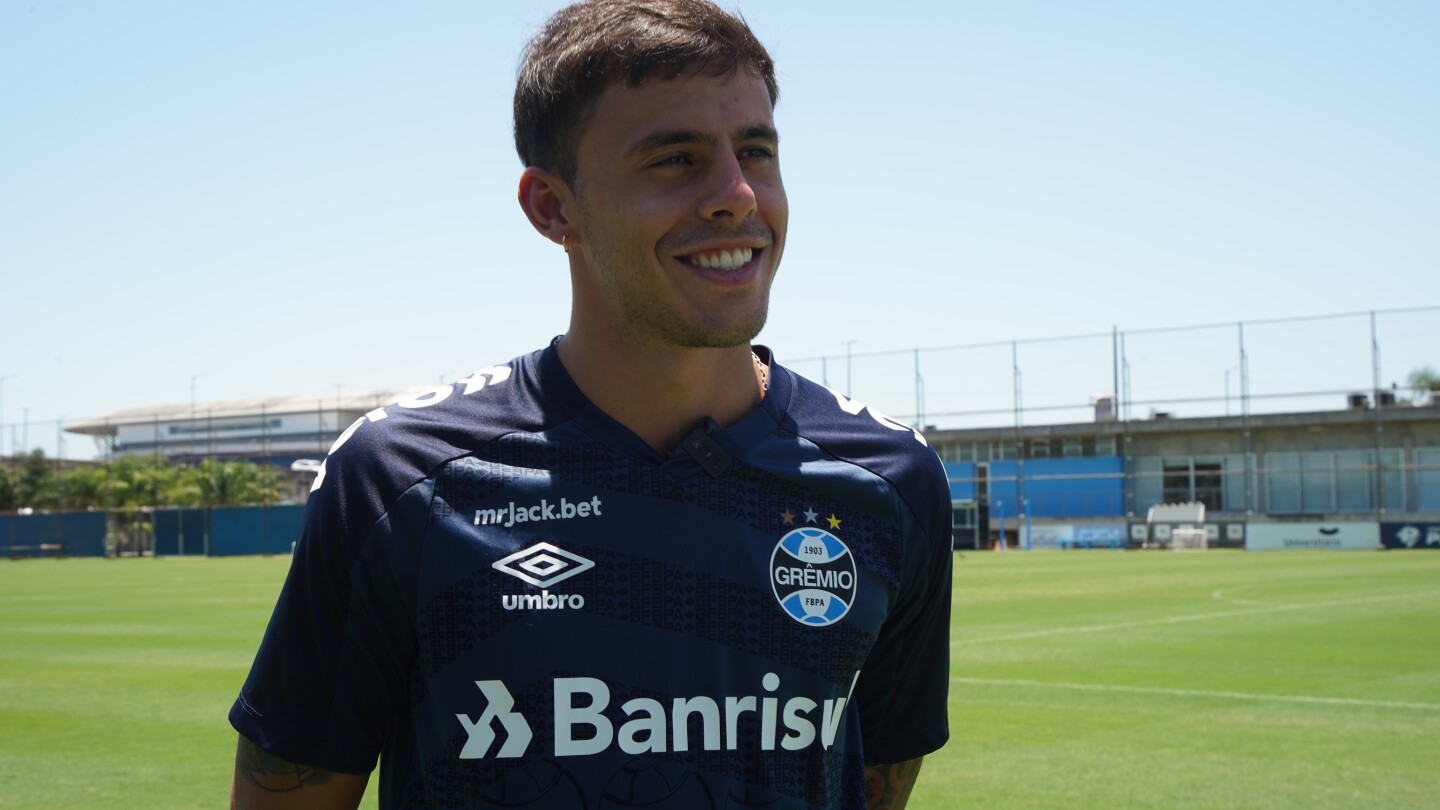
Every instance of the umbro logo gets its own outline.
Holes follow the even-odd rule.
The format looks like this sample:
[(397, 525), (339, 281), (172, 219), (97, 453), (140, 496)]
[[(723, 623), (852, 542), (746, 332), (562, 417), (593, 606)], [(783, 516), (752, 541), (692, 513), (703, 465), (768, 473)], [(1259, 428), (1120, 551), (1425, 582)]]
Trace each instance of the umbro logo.
[(594, 562), (579, 555), (562, 549), (548, 542), (541, 542), (504, 557), (493, 564), (493, 568), (541, 589), (540, 593), (506, 594), (502, 596), (502, 607), (508, 610), (527, 609), (581, 609), (585, 604), (581, 594), (551, 594), (547, 589), (594, 567)]
[(541, 542), (509, 555), (493, 563), (494, 568), (537, 587), (547, 588), (592, 568), (595, 562), (559, 548), (548, 542)]

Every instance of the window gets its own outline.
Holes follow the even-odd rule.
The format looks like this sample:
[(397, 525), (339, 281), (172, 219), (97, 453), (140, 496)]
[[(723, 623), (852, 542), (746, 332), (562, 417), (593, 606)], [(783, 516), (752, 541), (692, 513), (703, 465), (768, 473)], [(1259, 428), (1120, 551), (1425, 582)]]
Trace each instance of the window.
[(1301, 511), (1299, 463), (1298, 453), (1288, 452), (1284, 453), (1270, 453), (1265, 456), (1265, 475), (1268, 511), (1279, 513), (1292, 513)]
[(1016, 458), (1016, 447), (1014, 442), (1006, 441), (990, 443), (990, 458), (998, 460), (1012, 459)]
[[(1375, 455), (1371, 450), (1330, 451), (1273, 453), (1266, 456), (1265, 476), (1269, 511), (1315, 513), (1338, 512), (1365, 512), (1377, 509)], [(1390, 510), (1404, 510), (1406, 477), (1402, 465), (1404, 455), (1401, 449), (1389, 449), (1382, 452), (1385, 507)]]
[(1136, 459), (1134, 470), (1134, 488), (1137, 512), (1142, 513), (1151, 506), (1163, 502), (1162, 493), (1162, 478), (1161, 459), (1157, 457), (1143, 457)]
[(973, 530), (976, 525), (976, 506), (974, 502), (960, 502), (952, 505), (952, 528), (957, 531), (965, 530), (967, 533)]
[(1334, 510), (1333, 485), (1333, 455), (1328, 452), (1310, 452), (1300, 454), (1300, 466), (1302, 510), (1306, 512), (1327, 512)]
[(975, 444), (970, 442), (951, 442), (937, 445), (939, 455), (944, 462), (971, 462), (975, 460)]
[(1235, 454), (1224, 456), (1222, 460), (1224, 468), (1224, 507), (1230, 511), (1241, 511), (1250, 508), (1246, 496), (1247, 481), (1248, 471), (1244, 455)]
[(1181, 462), (1165, 461), (1163, 465), (1162, 496), (1164, 503), (1171, 503), (1188, 502), (1192, 499), (1191, 472), (1190, 461)]
[(1208, 511), (1221, 511), (1223, 507), (1222, 466), (1219, 461), (1194, 461), (1193, 466), (1193, 500), (1203, 503)]
[(1336, 507), (1338, 511), (1370, 511), (1374, 502), (1373, 491), (1373, 471), (1372, 466), (1373, 452), (1353, 450), (1336, 452), (1334, 456), (1335, 464), (1335, 475)]
[(1386, 449), (1381, 452), (1381, 460), (1385, 494), (1385, 508), (1389, 511), (1405, 511), (1406, 497), (1404, 481), (1404, 467), (1403, 449)]
[(1417, 479), (1418, 501), (1416, 505), (1418, 510), (1433, 511), (1440, 510), (1440, 448), (1421, 448), (1415, 450), (1417, 470)]
[(1100, 456), (1113, 456), (1117, 455), (1116, 448), (1116, 438), (1112, 435), (1097, 437), (1095, 440), (1095, 449), (1093, 455)]

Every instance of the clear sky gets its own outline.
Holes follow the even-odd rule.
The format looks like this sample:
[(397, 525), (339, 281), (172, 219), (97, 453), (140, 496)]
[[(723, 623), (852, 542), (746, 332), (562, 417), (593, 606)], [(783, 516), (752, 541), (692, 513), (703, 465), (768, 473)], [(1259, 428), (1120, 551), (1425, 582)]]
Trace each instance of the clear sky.
[[(793, 219), (764, 342), (798, 369), (909, 421), (1008, 424), (1014, 389), (1009, 341), (1090, 333), (1104, 338), (1018, 345), (1025, 405), (1074, 404), (1114, 386), (1111, 327), (1124, 331), (1136, 399), (1213, 396), (1212, 404), (1173, 407), (1180, 414), (1220, 411), (1222, 385), (1239, 394), (1237, 328), (1141, 334), (1158, 327), (1440, 305), (1440, 2), (1296, 0), (1181, 2), (813, 2), (749, 0), (738, 5), (776, 57), (782, 89), (777, 118)], [(214, 400), (434, 383), (539, 347), (568, 323), (568, 283), (561, 251), (534, 233), (513, 201), (520, 167), (511, 145), (509, 104), (519, 49), (556, 2), (189, 2), (0, 0), (0, 451), (28, 432), (29, 444), (55, 448), (55, 423), (135, 406)], [(1339, 389), (1372, 384), (1368, 317), (1250, 327), (1251, 392)], [(1422, 364), (1440, 365), (1440, 310), (1379, 317), (1384, 384)], [(998, 347), (921, 354), (924, 399), (917, 403), (913, 355), (872, 353), (995, 342)], [(89, 439), (67, 437), (66, 454), (86, 454)], [(968, 420), (944, 415), (989, 408), (1000, 412)]]

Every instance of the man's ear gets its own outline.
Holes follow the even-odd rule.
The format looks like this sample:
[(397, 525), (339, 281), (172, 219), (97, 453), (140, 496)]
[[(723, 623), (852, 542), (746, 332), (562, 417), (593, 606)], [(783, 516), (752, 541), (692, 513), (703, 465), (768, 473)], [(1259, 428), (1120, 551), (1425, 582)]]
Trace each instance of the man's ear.
[(574, 245), (576, 236), (572, 229), (569, 218), (573, 197), (568, 185), (557, 176), (542, 168), (531, 166), (524, 170), (520, 179), (518, 193), (518, 202), (532, 225), (538, 232), (558, 245)]

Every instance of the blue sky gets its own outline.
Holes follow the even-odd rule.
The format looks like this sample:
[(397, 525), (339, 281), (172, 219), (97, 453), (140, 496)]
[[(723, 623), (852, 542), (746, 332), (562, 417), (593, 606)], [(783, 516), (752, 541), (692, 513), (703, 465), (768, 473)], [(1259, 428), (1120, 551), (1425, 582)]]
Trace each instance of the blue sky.
[[(1440, 48), (1440, 5), (1430, 2), (809, 2), (753, 0), (738, 5), (777, 57), (782, 90), (777, 116), (793, 220), (765, 342), (800, 369), (900, 417), (922, 410), (940, 425), (1009, 422), (1014, 390), (1008, 341), (1123, 330), (1137, 399), (1214, 397), (1212, 403), (1163, 406), (1180, 414), (1220, 411), (1224, 386), (1239, 394), (1236, 328), (1140, 334), (1159, 327), (1440, 305)], [(431, 383), (534, 349), (566, 327), (569, 289), (560, 251), (533, 233), (513, 200), (520, 167), (510, 142), (509, 100), (519, 48), (556, 3), (0, 2), (0, 448), (9, 449), (27, 417), (30, 444), (54, 448), (54, 422), (153, 404), (207, 400)], [(1348, 389), (1372, 384), (1369, 317), (1252, 326), (1246, 334), (1252, 392)], [(1110, 338), (1018, 345), (1026, 406), (1081, 403), (1114, 386)], [(1440, 358), (1440, 310), (1379, 317), (1383, 385)], [(992, 344), (997, 347), (921, 353), (924, 398), (917, 403), (912, 348)], [(65, 452), (84, 455), (89, 440), (71, 436)]]

